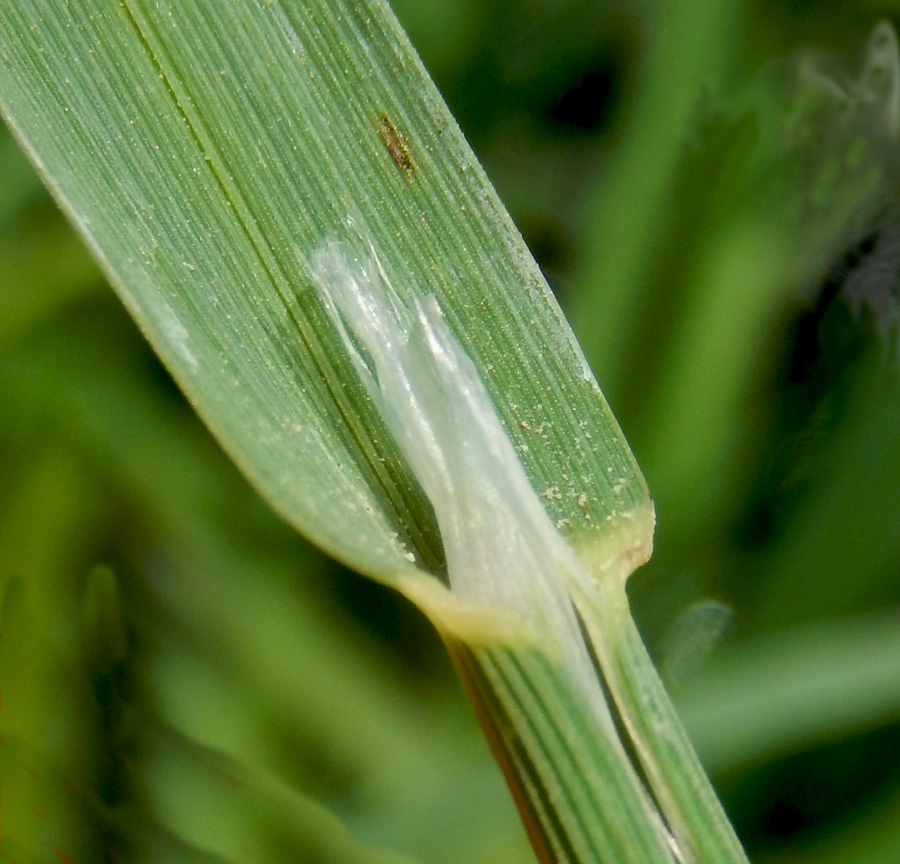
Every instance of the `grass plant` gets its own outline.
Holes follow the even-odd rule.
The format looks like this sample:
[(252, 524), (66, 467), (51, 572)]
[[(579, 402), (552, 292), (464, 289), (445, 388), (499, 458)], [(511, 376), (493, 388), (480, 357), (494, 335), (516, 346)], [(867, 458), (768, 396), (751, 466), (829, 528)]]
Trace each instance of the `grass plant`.
[[(831, 860), (828, 840), (807, 832), (790, 853), (753, 828), (754, 788), (794, 753), (849, 735), (891, 735), (897, 712), (891, 614), (875, 610), (896, 602), (896, 390), (899, 257), (895, 202), (900, 131), (900, 63), (892, 24), (860, 15), (854, 65), (825, 49), (795, 49), (809, 20), (723, 0), (606, 10), (588, 27), (589, 3), (526, 11), (508, 33), (500, 4), (439, 4), (433, 17), (396, 5), (502, 190), (512, 176), (499, 154), (544, 166), (509, 196), (533, 247), (543, 231), (574, 287), (559, 291), (647, 474), (656, 502), (545, 279), (392, 12), (380, 1), (181, 3), (21, 0), (0, 13), (0, 107), (10, 129), (0, 160), (0, 254), (7, 276), (0, 317), (3, 489), (0, 501), (0, 861), (498, 862), (528, 860), (577, 864), (739, 864), (747, 859), (690, 740), (694, 737), (758, 861)], [(736, 643), (674, 692), (687, 732), (650, 658), (678, 605), (716, 593), (735, 607)], [(371, 628), (419, 626), (407, 601), (424, 613), (447, 648), (526, 828), (517, 827), (512, 806), (427, 631), (416, 630), (397, 656)], [(900, 847), (888, 825), (897, 773), (882, 772), (880, 815), (832, 840), (845, 861), (871, 861)], [(527, 68), (555, 70), (530, 95), (571, 136), (564, 144), (515, 105), (515, 81)], [(570, 93), (606, 82), (613, 115), (578, 115)], [(480, 122), (472, 86), (511, 100), (494, 122)], [(84, 252), (42, 193), (12, 140), (20, 145), (91, 255)], [(577, 160), (591, 180), (572, 211), (559, 198)], [(630, 595), (625, 583), (652, 552), (655, 511), (661, 516), (660, 553)], [(778, 31), (783, 42), (761, 58), (751, 35)], [(109, 281), (162, 365), (106, 294)], [(870, 675), (853, 675), (862, 656), (873, 658)], [(353, 582), (338, 564), (381, 583)], [(548, 38), (523, 44), (531, 26)]]

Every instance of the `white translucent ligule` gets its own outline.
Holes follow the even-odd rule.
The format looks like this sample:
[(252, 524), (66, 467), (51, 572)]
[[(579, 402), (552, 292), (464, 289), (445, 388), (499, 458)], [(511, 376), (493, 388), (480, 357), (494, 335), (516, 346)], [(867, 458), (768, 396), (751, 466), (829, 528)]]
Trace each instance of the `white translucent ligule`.
[(583, 674), (592, 674), (565, 584), (566, 578), (590, 582), (579, 561), (558, 532), (533, 489), (476, 368), (450, 330), (434, 297), (416, 298), (409, 309), (395, 293), (372, 247), (364, 257), (354, 255), (343, 242), (329, 237), (315, 250), (310, 261), (311, 275), (362, 379), (433, 507), (443, 543), (452, 592), (457, 598), (471, 603), (488, 604), (514, 612), (543, 642), (550, 633)]

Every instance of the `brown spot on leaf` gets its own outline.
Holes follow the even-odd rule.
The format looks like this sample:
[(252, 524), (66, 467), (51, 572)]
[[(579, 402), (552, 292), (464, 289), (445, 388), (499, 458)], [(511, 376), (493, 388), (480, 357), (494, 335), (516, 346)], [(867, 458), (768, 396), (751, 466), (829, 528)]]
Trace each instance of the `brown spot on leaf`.
[(387, 114), (382, 114), (379, 126), (379, 134), (390, 156), (399, 169), (409, 176), (416, 169), (410, 151), (408, 138), (398, 130)]

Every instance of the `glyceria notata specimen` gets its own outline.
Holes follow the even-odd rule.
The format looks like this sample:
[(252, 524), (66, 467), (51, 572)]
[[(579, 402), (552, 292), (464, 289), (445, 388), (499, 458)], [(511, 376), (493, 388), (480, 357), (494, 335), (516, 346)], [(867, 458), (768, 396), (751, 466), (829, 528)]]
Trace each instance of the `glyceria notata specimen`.
[[(580, 633), (580, 609), (568, 597), (593, 596), (592, 570), (622, 599), (626, 575), (649, 554), (653, 512), (639, 471), (543, 279), (392, 16), (381, 3), (234, 4), (213, 15), (202, 2), (109, 4), (87, 0), (66, 5), (28, 0), (0, 18), (0, 101), (6, 119), (174, 376), (223, 444), (271, 503), (302, 532), (349, 565), (399, 588), (423, 607), (441, 631), (459, 667), (529, 825), (542, 860), (642, 864), (690, 857), (693, 843), (673, 818), (667, 827), (621, 744)], [(351, 301), (385, 288), (370, 310), (409, 353), (390, 353)], [(578, 557), (558, 532), (581, 538)], [(414, 379), (419, 404), (403, 403)], [(347, 69), (368, 84), (362, 89), (347, 81)], [(394, 303), (384, 273), (403, 296)], [(346, 237), (348, 211), (359, 228)], [(621, 625), (623, 604), (608, 607)], [(449, 570), (451, 590), (437, 579)]]
[[(203, 4), (55, 4), (26, 1), (0, 23), (4, 61), (0, 89), (4, 114), (175, 376), (238, 462), (285, 517), (340, 559), (414, 596), (442, 630), (528, 817), (535, 843), (544, 860), (594, 861), (733, 860), (705, 850), (736, 847), (726, 827), (705, 832), (690, 826), (721, 821), (694, 769), (630, 626), (623, 581), (649, 552), (653, 516), (641, 477), (535, 267), (392, 19), (381, 3), (243, 4), (213, 16)], [(382, 395), (376, 348), (347, 307), (323, 302), (346, 279), (376, 291), (392, 282), (401, 298), (393, 331), (418, 347), (398, 367), (426, 363), (417, 373), (440, 382), (431, 347), (442, 346), (458, 381), (415, 415), (451, 425), (443, 446), (483, 446), (452, 465), (485, 466), (485, 474), (435, 486), (403, 431), (423, 431)], [(457, 491), (481, 486), (519, 494), (524, 476), (529, 490), (514, 513), (542, 539), (538, 555), (530, 535), (499, 544), (488, 531), (470, 548), (451, 544)], [(584, 659), (595, 653), (640, 756), (652, 767), (656, 741), (675, 755), (688, 800), (662, 770), (644, 767), (667, 826), (623, 750)], [(470, 399), (489, 434), (481, 443), (466, 429), (454, 430), (446, 409)], [(518, 570), (514, 553), (544, 562), (522, 591), (513, 573), (495, 574), (485, 560)], [(466, 584), (466, 573), (490, 571), (474, 602), (440, 581), (451, 568), (449, 583)], [(352, 238), (339, 238), (345, 213), (358, 210), (364, 249)], [(581, 617), (593, 638), (590, 651), (571, 628)], [(471, 539), (478, 527), (469, 515), (458, 520)], [(472, 566), (451, 567), (450, 547)], [(523, 613), (528, 596), (549, 605)]]

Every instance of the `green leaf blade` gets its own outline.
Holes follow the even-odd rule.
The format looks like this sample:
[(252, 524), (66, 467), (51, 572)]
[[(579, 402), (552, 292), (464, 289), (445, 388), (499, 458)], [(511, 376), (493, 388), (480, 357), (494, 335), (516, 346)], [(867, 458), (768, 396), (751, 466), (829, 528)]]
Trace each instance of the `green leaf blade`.
[[(330, 233), (352, 231), (376, 247), (400, 294), (436, 294), (452, 328), (480, 370), (536, 487), (559, 524), (588, 531), (647, 502), (642, 478), (539, 272), (409, 45), (384, 5), (250, 3), (212, 10), (200, 3), (166, 5), (132, 2), (121, 8), (86, 0), (62, 10), (54, 4), (32, 0), (11, 10), (0, 25), (0, 96), (4, 113), (136, 318), (201, 415), (275, 508), (324, 548), (359, 570), (384, 577), (408, 567), (410, 549), (430, 569), (440, 569), (441, 553), (431, 509), (351, 372), (304, 269), (309, 253)], [(399, 164), (385, 135), (386, 123), (407, 143), (411, 170)]]

